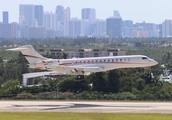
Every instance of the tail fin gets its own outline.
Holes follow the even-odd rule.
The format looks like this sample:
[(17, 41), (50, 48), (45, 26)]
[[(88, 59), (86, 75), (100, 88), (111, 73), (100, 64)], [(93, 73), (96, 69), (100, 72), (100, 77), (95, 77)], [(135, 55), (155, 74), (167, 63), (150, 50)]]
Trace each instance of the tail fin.
[(9, 49), (7, 50), (14, 51), (20, 51), (25, 57), (30, 64), (33, 63), (44, 60), (48, 59), (46, 58), (41, 55), (36, 51), (35, 50), (32, 45), (23, 45), (25, 46), (21, 46), (17, 48)]

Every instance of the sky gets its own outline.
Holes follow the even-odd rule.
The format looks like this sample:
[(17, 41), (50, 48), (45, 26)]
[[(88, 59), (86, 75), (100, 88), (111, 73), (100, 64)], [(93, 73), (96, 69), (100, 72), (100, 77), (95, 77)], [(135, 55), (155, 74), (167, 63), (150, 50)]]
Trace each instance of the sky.
[(163, 22), (166, 19), (172, 19), (172, 0), (0, 0), (0, 22), (2, 22), (2, 12), (5, 11), (9, 11), (9, 22), (18, 22), (19, 20), (19, 4), (26, 4), (43, 5), (44, 7), (44, 11), (51, 11), (55, 12), (55, 9), (57, 5), (63, 5), (66, 9), (66, 7), (70, 7), (71, 11), (71, 17), (76, 17), (81, 18), (81, 9), (84, 8), (92, 8), (96, 9), (96, 18), (99, 19), (104, 19), (104, 20), (109, 17), (113, 16), (113, 12), (114, 10), (118, 10), (123, 20), (133, 20), (135, 24), (137, 22), (142, 22), (144, 21), (148, 23), (154, 23), (158, 24)]

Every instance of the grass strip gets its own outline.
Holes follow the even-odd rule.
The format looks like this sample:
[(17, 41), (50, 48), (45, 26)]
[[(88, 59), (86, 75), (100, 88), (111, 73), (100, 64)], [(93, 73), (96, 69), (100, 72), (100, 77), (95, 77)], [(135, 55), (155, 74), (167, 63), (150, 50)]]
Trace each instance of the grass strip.
[(54, 112), (19, 112), (1, 112), (0, 115), (0, 120), (172, 120), (172, 114), (156, 114), (150, 113), (151, 114), (144, 113), (146, 114), (141, 114), (133, 113), (135, 114), (123, 113), (72, 113)]

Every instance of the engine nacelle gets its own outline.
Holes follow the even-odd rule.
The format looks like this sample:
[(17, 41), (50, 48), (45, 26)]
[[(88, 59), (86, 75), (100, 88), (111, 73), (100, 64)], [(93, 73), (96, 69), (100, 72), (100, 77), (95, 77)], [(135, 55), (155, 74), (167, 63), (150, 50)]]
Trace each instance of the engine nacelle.
[(52, 64), (53, 62), (53, 60), (51, 59), (47, 59), (49, 60), (44, 60), (41, 62), (45, 65)]
[(45, 60), (39, 61), (35, 63), (28, 64), (27, 67), (30, 68), (41, 70), (46, 70), (52, 68), (50, 67), (53, 63), (54, 64), (58, 65), (59, 64), (59, 60), (55, 59), (49, 59)]
[(27, 67), (30, 68), (36, 69), (39, 70), (45, 70), (46, 69), (45, 65), (40, 62), (41, 63), (35, 63), (27, 64)]

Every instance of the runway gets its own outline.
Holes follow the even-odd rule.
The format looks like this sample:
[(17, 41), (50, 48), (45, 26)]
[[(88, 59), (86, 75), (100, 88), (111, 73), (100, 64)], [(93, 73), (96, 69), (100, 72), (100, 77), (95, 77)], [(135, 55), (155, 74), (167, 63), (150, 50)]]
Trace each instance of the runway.
[(66, 101), (62, 102), (56, 101), (0, 101), (0, 112), (88, 112), (86, 113), (90, 112), (109, 113), (172, 113), (172, 103), (170, 102), (74, 102)]

